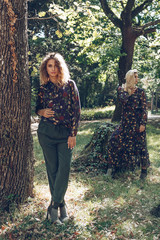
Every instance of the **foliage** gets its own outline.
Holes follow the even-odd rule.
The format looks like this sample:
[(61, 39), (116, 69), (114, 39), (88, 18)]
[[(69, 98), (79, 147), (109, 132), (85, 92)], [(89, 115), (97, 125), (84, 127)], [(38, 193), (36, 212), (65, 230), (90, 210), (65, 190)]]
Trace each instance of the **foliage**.
[[(28, 2), (29, 8), (29, 45), (30, 51), (29, 53), (30, 73), (32, 85), (32, 104), (34, 109), (37, 90), (39, 86), (39, 66), (43, 56), (48, 52), (53, 51), (58, 51), (64, 56), (68, 64), (71, 73), (71, 77), (75, 80), (79, 88), (82, 107), (87, 108), (93, 108), (97, 106), (105, 106), (111, 101), (115, 104), (116, 96), (116, 87), (118, 83), (118, 79), (117, 75), (119, 58), (121, 55), (120, 50), (122, 42), (121, 33), (105, 15), (98, 0), (90, 1), (81, 0), (73, 1), (54, 1), (50, 0), (46, 1), (42, 0), (38, 1), (33, 0)], [(138, 39), (135, 45), (136, 49), (136, 52), (134, 56), (133, 63), (140, 71), (142, 77), (145, 78), (147, 72), (145, 70), (148, 65), (146, 61), (145, 68), (141, 52), (146, 57), (147, 55), (148, 62), (152, 59), (157, 58), (159, 54), (158, 48), (153, 58), (152, 56), (154, 40), (157, 35), (151, 34), (148, 40), (144, 37)], [(158, 16), (159, 12), (156, 0), (151, 5), (133, 19), (133, 25), (138, 26), (154, 20)], [(108, 1), (109, 6), (119, 18), (123, 9), (121, 1)], [(154, 69), (157, 70), (158, 63), (152, 65), (152, 77)], [(136, 6), (140, 5), (142, 1), (137, 1)], [(157, 86), (155, 78), (153, 80), (153, 84)], [(126, 2), (125, 0), (124, 5), (125, 7)]]
[(159, 49), (160, 45), (160, 33), (158, 32), (154, 35), (156, 36), (151, 36), (147, 38), (142, 38), (138, 39), (138, 42), (135, 49), (134, 60), (134, 65), (133, 67), (138, 69), (139, 73), (139, 77), (141, 81), (140, 85), (145, 89), (148, 96), (148, 99), (151, 99), (152, 94), (159, 90), (160, 84), (160, 53), (159, 55), (160, 51)]
[[(113, 30), (112, 25), (105, 21), (105, 16), (100, 10), (100, 4), (96, 5), (81, 1), (79, 4), (76, 2), (66, 5), (61, 6), (59, 0), (55, 3), (49, 4), (47, 0), (45, 7), (42, 3), (36, 8), (38, 19), (32, 20), (33, 14), (33, 10), (37, 5), (36, 1), (32, 1), (29, 5), (29, 42), (30, 50), (29, 54), (30, 64), (30, 70), (33, 92), (36, 95), (37, 84), (39, 76), (39, 66), (43, 56), (50, 51), (58, 51), (64, 56), (68, 64), (71, 73), (71, 77), (75, 80), (78, 86), (80, 93), (82, 107), (104, 106), (107, 101), (111, 99), (113, 102), (115, 99), (116, 71), (119, 52), (119, 48), (118, 44), (120, 40), (117, 32)], [(38, 14), (44, 11), (47, 7), (46, 15), (43, 18), (51, 18), (49, 19), (43, 20), (42, 14)], [(34, 94), (33, 96), (33, 104), (35, 101)]]

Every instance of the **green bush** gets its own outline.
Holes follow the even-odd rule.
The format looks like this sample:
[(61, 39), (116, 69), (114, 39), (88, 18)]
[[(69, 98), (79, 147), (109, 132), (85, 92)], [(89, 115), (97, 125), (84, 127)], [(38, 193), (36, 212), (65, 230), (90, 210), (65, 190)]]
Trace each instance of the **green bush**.
[(105, 111), (102, 109), (103, 110), (99, 109), (101, 110), (93, 109), (84, 109), (86, 110), (82, 110), (81, 114), (81, 118), (82, 122), (84, 120), (95, 120), (108, 118), (108, 119), (112, 118), (112, 115), (114, 110), (105, 110)]

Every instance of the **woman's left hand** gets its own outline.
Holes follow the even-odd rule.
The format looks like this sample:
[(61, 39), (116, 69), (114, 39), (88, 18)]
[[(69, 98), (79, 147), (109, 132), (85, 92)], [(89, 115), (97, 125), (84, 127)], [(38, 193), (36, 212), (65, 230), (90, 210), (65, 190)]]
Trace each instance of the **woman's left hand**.
[(142, 132), (145, 130), (145, 126), (144, 125), (140, 125), (139, 131)]
[(68, 139), (68, 148), (73, 149), (76, 145), (76, 136), (73, 137), (69, 136)]

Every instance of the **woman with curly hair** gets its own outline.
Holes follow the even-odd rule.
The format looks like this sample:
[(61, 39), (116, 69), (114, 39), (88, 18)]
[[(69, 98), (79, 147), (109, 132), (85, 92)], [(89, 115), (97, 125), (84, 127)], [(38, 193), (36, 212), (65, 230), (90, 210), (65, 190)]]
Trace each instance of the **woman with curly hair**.
[(107, 175), (110, 176), (114, 173), (115, 169), (119, 167), (134, 169), (138, 157), (140, 157), (141, 171), (140, 179), (144, 179), (147, 175), (147, 169), (149, 165), (149, 156), (147, 148), (146, 139), (146, 125), (147, 121), (146, 98), (145, 93), (143, 89), (136, 87), (138, 80), (138, 73), (136, 69), (128, 71), (125, 76), (126, 82), (124, 85), (118, 87), (118, 95), (119, 99), (122, 104), (122, 112), (120, 125), (118, 127), (112, 134), (108, 146), (108, 166)]
[[(68, 218), (64, 197), (68, 186), (69, 174), (73, 148), (76, 146), (76, 138), (80, 116), (80, 101), (77, 87), (74, 81), (70, 79), (69, 71), (64, 59), (59, 53), (49, 53), (43, 60), (40, 67), (40, 77), (41, 85), (39, 90), (35, 112), (41, 117), (41, 120), (38, 129), (38, 134), (39, 142), (42, 148), (45, 160), (51, 196), (51, 202), (48, 208), (47, 214), (47, 218), (50, 218), (52, 222), (60, 223), (65, 222)], [(60, 211), (60, 219), (58, 215), (58, 208)]]

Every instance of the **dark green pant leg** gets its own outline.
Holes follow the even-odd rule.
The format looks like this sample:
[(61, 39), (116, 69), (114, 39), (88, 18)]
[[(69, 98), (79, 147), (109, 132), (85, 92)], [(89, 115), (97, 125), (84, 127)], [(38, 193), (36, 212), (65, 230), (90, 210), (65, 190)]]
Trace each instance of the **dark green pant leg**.
[(49, 136), (39, 133), (38, 135), (40, 144), (42, 148), (45, 161), (46, 167), (48, 178), (50, 190), (52, 197), (54, 193), (54, 188), (56, 176), (58, 169), (58, 162), (57, 149), (56, 144), (54, 144), (50, 141), (52, 140), (47, 137)]
[(57, 153), (56, 146), (52, 147), (52, 149), (47, 149), (43, 150), (44, 157), (45, 159), (46, 167), (48, 178), (49, 184), (51, 195), (55, 194), (54, 193), (54, 189), (56, 176), (58, 170), (58, 166)]
[(64, 198), (68, 185), (70, 169), (72, 154), (72, 150), (68, 148), (67, 139), (66, 142), (60, 143), (57, 144), (57, 148), (58, 162), (59, 163), (57, 175), (56, 174), (55, 187), (53, 197), (54, 201), (59, 203), (63, 202)]
[(58, 204), (62, 203), (64, 200), (64, 196), (66, 192), (68, 185), (69, 176), (71, 159), (72, 157), (72, 150), (68, 148), (68, 143), (67, 145), (68, 137), (68, 131), (66, 128), (49, 124), (42, 121), (39, 126), (38, 133), (39, 141), (42, 148), (46, 164), (47, 171), (50, 189), (53, 201)]

